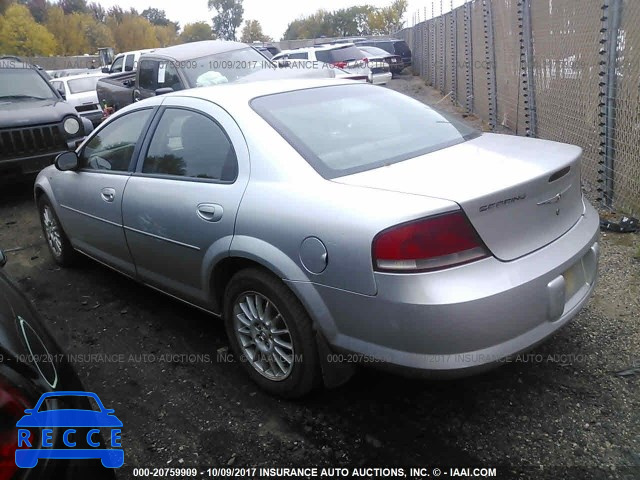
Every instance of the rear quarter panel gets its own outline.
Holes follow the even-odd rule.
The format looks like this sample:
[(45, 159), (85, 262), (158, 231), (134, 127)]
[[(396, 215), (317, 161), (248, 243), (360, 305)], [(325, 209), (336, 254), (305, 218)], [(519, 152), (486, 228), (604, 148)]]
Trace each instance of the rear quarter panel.
[[(311, 282), (367, 295), (376, 295), (371, 253), (372, 241), (376, 234), (389, 227), (407, 221), (459, 208), (456, 203), (428, 197), (340, 184), (323, 178), (278, 134), (253, 111), (247, 115), (251, 120), (240, 125), (247, 139), (251, 160), (251, 178), (239, 209), (231, 255), (262, 259), (281, 278), (296, 282)], [(320, 275), (309, 272), (300, 260), (300, 246), (307, 237), (316, 237), (324, 243), (328, 256), (328, 267)]]

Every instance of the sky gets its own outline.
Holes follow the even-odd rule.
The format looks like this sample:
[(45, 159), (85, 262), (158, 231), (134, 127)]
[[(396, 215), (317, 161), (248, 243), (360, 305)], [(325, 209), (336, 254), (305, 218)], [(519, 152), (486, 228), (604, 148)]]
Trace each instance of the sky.
[[(368, 4), (379, 7), (390, 5), (392, 0), (250, 0), (244, 0), (244, 19), (254, 19), (259, 20), (265, 33), (276, 40), (280, 40), (290, 22), (301, 16), (306, 16), (321, 8), (331, 11), (357, 5)], [(188, 23), (203, 21), (211, 22), (213, 12), (208, 11), (207, 0), (155, 0), (151, 1), (141, 0), (96, 0), (106, 8), (119, 4), (124, 9), (135, 8), (140, 12), (151, 6), (165, 11), (169, 19), (180, 23), (181, 27)], [(420, 10), (420, 19), (424, 20), (424, 10), (426, 6), (430, 17), (432, 0), (409, 0), (409, 7), (405, 19), (408, 23), (412, 23), (416, 12)], [(443, 0), (446, 12), (452, 0)], [(436, 12), (440, 10), (440, 0), (435, 0)], [(464, 0), (453, 0), (454, 6), (461, 4)]]

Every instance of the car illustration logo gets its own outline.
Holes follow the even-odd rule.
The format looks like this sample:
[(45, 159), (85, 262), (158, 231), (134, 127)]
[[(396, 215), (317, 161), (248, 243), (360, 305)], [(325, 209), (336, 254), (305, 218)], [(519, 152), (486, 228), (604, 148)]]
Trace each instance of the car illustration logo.
[[(25, 415), (17, 422), (18, 434), (18, 448), (15, 452), (15, 463), (20, 468), (34, 468), (40, 459), (100, 459), (105, 468), (120, 468), (124, 463), (124, 453), (121, 447), (121, 432), (122, 422), (113, 414), (114, 410), (106, 409), (95, 393), (78, 391), (57, 391), (43, 394), (33, 409), (25, 409)], [(89, 397), (91, 404), (97, 406), (96, 410), (65, 408), (65, 404), (73, 403), (77, 399), (72, 397)], [(107, 442), (111, 448), (107, 448), (100, 441), (101, 428), (109, 431)]]

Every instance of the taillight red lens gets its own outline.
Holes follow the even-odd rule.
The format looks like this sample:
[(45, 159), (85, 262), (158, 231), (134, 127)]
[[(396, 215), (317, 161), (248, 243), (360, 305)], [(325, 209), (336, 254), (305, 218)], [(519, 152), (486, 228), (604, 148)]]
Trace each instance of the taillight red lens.
[(367, 58), (363, 58), (362, 61), (363, 63), (367, 64), (369, 63), (369, 59)]
[(17, 469), (15, 462), (15, 453), (18, 443), (18, 432), (16, 424), (24, 414), (24, 409), (28, 408), (26, 399), (14, 388), (9, 386), (0, 378), (0, 480), (9, 480), (14, 474)]
[(347, 64), (347, 62), (340, 61), (342, 62), (335, 62), (333, 65), (338, 68), (342, 69), (346, 68)]
[(488, 256), (488, 251), (463, 212), (459, 211), (452, 213), (440, 215), (396, 226), (379, 233), (374, 239), (372, 249), (374, 268), (379, 271), (402, 272), (414, 272), (438, 270), (474, 261)]

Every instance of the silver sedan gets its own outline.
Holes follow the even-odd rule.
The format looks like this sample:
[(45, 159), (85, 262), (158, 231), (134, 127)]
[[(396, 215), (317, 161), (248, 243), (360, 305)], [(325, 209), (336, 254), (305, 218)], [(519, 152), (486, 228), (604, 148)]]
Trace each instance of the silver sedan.
[(63, 154), (37, 177), (35, 188), (43, 229), (54, 259), (61, 265), (72, 264), (77, 251), (176, 298), (223, 318), (233, 351), (251, 378), (270, 393), (290, 397), (301, 396), (323, 382), (332, 386), (348, 379), (354, 361), (434, 376), (464, 375), (499, 365), (506, 358), (532, 348), (568, 323), (586, 303), (596, 283), (598, 258), (598, 215), (581, 193), (579, 147), (539, 140), (477, 132), (414, 100), (388, 89), (336, 80), (281, 80), (201, 88), (149, 99), (123, 109), (98, 128), (76, 151)]

